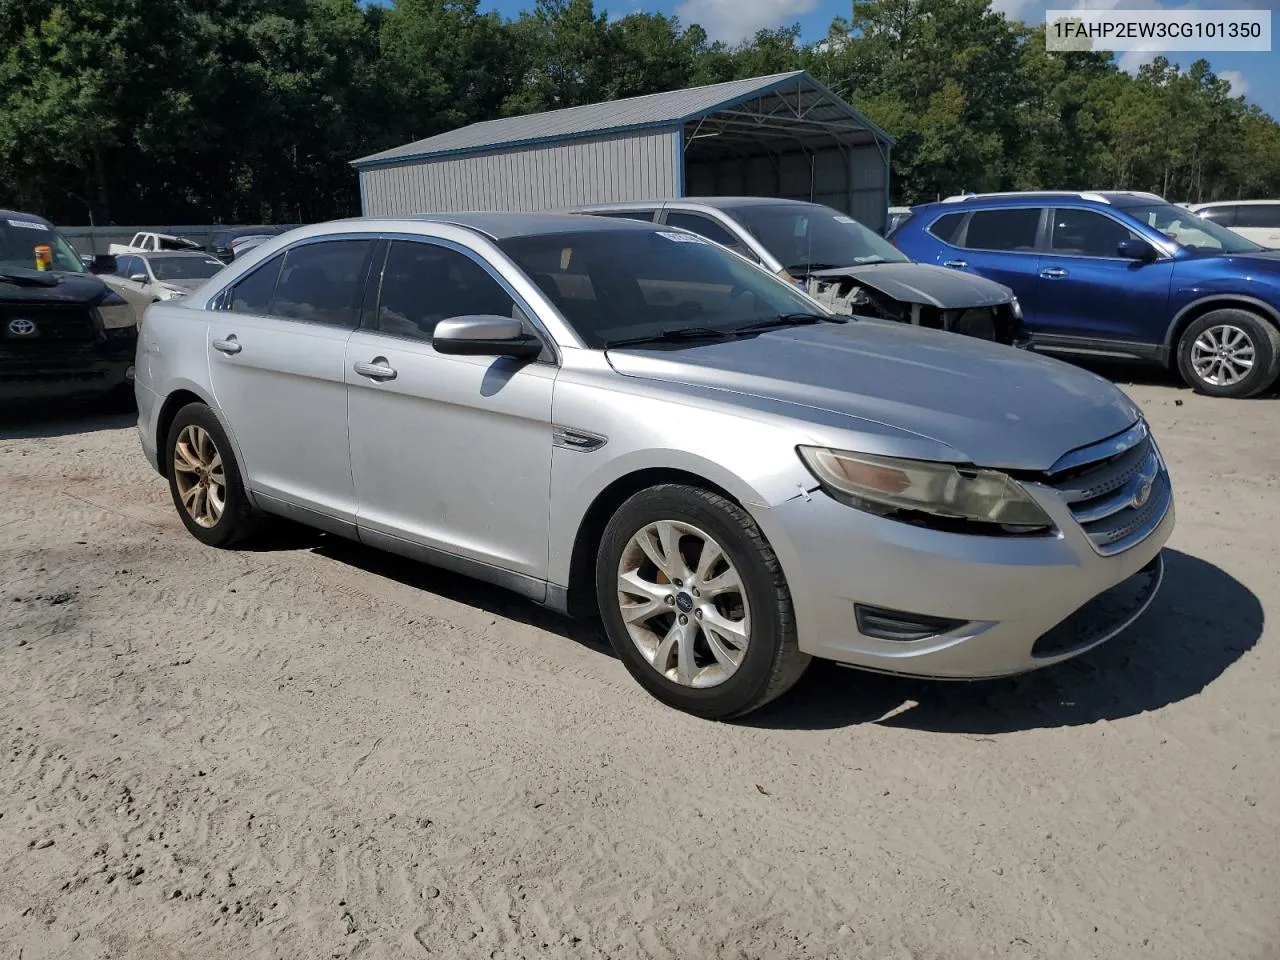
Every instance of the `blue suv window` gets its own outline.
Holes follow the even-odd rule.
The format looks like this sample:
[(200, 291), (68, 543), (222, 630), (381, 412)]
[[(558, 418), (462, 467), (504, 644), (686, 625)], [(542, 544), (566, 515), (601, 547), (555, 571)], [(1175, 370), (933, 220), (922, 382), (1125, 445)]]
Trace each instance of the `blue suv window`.
[(1019, 252), (1032, 252), (1036, 250), (1041, 212), (1041, 207), (982, 210), (975, 212), (969, 221), (964, 246), (968, 249)]
[(1051, 243), (1052, 252), (1063, 255), (1108, 258), (1117, 258), (1117, 243), (1135, 236), (1133, 232), (1108, 216), (1093, 211), (1077, 209), (1058, 209), (1054, 212)]
[(937, 220), (928, 228), (930, 233), (943, 242), (951, 244), (955, 243), (966, 213), (958, 212), (944, 215)]

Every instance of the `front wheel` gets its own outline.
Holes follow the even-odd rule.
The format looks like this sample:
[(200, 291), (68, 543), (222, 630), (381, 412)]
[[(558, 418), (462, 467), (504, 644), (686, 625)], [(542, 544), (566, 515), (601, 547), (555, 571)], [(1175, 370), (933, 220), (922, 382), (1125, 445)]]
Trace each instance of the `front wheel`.
[(1197, 392), (1212, 396), (1247, 399), (1268, 389), (1280, 374), (1280, 331), (1261, 317), (1243, 309), (1227, 308), (1212, 311), (1194, 321), (1183, 333), (1178, 345), (1178, 369), (1185, 381)]
[(801, 677), (810, 659), (798, 649), (791, 597), (777, 557), (754, 521), (740, 506), (717, 494), (691, 486), (672, 484), (645, 489), (625, 502), (607, 525), (597, 558), (596, 581), (598, 605), (610, 643), (633, 676), (657, 699), (678, 709), (709, 719), (728, 719), (755, 710), (787, 691)]
[(257, 514), (248, 500), (230, 442), (213, 412), (203, 404), (191, 403), (180, 410), (169, 428), (166, 445), (168, 458), (167, 469), (172, 499), (184, 525), (192, 535), (207, 546), (227, 547), (249, 535), (256, 526)]

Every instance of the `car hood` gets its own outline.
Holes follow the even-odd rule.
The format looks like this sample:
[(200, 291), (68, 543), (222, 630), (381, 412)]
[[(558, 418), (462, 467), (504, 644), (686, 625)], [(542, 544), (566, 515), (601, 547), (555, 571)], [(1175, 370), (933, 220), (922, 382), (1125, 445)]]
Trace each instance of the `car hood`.
[(1009, 288), (986, 278), (934, 265), (909, 262), (860, 265), (815, 271), (808, 276), (824, 279), (850, 277), (900, 302), (926, 305), (948, 310), (992, 306), (1008, 301), (1013, 295)]
[(906, 431), (950, 447), (961, 460), (983, 466), (1037, 471), (1049, 469), (1065, 453), (1117, 434), (1132, 425), (1140, 415), (1135, 405), (1119, 390), (1100, 377), (1058, 361), (973, 338), (893, 323), (855, 322), (787, 328), (751, 338), (670, 349), (610, 350), (607, 358), (620, 375), (711, 388), (796, 404)]
[[(63, 272), (44, 272), (11, 270), (18, 282), (11, 282), (0, 278), (0, 302), (19, 303), (78, 303), (95, 304), (109, 291), (104, 282), (95, 275)], [(23, 274), (36, 274), (33, 278)]]

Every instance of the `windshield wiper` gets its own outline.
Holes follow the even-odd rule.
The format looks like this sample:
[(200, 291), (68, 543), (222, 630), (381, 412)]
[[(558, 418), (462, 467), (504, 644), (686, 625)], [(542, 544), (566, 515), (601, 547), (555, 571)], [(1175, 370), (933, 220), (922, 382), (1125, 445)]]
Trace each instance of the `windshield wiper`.
[(836, 316), (828, 316), (812, 313), (797, 312), (781, 314), (771, 318), (751, 323), (737, 328), (732, 332), (736, 335), (740, 335), (791, 326), (808, 325), (825, 322), (843, 323), (847, 322), (844, 318)]
[(839, 265), (817, 262), (811, 262), (792, 265), (785, 267), (786, 272), (790, 274), (806, 274), (821, 270), (834, 269)]
[(720, 340), (728, 339), (733, 334), (723, 330), (718, 330), (707, 327), (688, 327), (662, 330), (652, 334), (608, 341), (604, 345), (605, 349), (619, 348), (654, 343), (675, 343)]

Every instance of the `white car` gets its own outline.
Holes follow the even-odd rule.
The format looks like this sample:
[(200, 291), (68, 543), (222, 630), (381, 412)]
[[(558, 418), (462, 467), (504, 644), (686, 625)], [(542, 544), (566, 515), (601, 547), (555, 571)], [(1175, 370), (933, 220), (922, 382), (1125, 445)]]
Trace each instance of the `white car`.
[(1280, 249), (1280, 200), (1242, 200), (1238, 201), (1226, 201), (1189, 205), (1190, 209), (1199, 216), (1218, 224), (1268, 249)]
[(190, 240), (172, 235), (150, 232), (137, 232), (128, 244), (109, 244), (108, 253), (118, 256), (129, 253), (169, 251), (201, 251), (200, 245)]
[(131, 304), (140, 321), (143, 312), (152, 303), (184, 297), (220, 271), (226, 264), (207, 253), (173, 251), (159, 253), (123, 254), (116, 257), (116, 267), (114, 273), (101, 275), (104, 281)]

